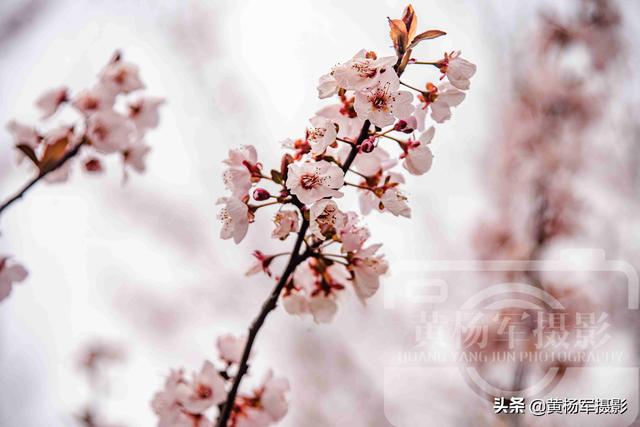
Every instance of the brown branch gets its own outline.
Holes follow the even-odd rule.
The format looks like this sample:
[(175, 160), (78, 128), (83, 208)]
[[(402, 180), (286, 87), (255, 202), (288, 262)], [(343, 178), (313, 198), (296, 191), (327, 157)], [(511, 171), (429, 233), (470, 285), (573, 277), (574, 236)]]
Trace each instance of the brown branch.
[(250, 326), (248, 336), (239, 366), (238, 371), (234, 378), (232, 387), (227, 396), (227, 399), (220, 414), (217, 425), (219, 427), (226, 427), (233, 408), (238, 389), (241, 381), (248, 369), (248, 361), (256, 336), (263, 325), (268, 314), (276, 308), (278, 299), (281, 292), (296, 267), (310, 255), (310, 248), (301, 254), (299, 252), (309, 225), (308, 219), (303, 219), (297, 238), (288, 263), (284, 271), (277, 284), (266, 301), (263, 303), (261, 311)]
[(87, 141), (84, 139), (70, 150), (64, 154), (65, 155), (53, 165), (40, 173), (29, 181), (21, 190), (0, 205), (0, 214), (15, 202), (23, 197), (28, 190), (49, 174), (63, 166), (68, 160), (74, 157), (79, 153), (80, 149)]

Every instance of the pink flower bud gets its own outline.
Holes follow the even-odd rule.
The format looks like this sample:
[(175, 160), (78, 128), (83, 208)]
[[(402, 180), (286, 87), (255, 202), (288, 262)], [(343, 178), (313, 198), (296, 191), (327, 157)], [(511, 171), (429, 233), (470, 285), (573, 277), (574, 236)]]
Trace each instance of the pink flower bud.
[(253, 198), (257, 201), (263, 201), (269, 199), (271, 196), (269, 192), (266, 189), (262, 188), (256, 188), (253, 193)]

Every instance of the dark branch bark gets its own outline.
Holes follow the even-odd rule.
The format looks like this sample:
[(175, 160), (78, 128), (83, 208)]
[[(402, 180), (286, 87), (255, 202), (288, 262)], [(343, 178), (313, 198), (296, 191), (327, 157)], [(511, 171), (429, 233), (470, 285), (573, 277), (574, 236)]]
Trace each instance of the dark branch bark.
[(309, 249), (300, 255), (300, 249), (307, 231), (309, 224), (308, 220), (303, 219), (290, 259), (280, 279), (268, 298), (263, 304), (261, 311), (250, 326), (247, 341), (242, 356), (237, 373), (234, 378), (231, 390), (230, 390), (217, 423), (217, 427), (226, 427), (233, 408), (238, 389), (242, 379), (248, 369), (248, 361), (256, 336), (263, 325), (268, 314), (276, 308), (278, 299), (282, 290), (287, 283), (291, 275), (297, 266), (309, 256)]
[(63, 166), (68, 160), (74, 157), (79, 153), (80, 149), (86, 142), (83, 140), (70, 150), (55, 164), (29, 181), (20, 191), (0, 205), (0, 214), (15, 202), (23, 197), (28, 190), (49, 174)]

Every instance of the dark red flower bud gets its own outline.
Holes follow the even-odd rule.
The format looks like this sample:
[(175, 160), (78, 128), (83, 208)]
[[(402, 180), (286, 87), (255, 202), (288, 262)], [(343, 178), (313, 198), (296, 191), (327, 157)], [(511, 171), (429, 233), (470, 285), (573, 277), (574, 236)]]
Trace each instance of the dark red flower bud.
[(266, 189), (262, 188), (256, 188), (253, 193), (253, 198), (257, 201), (264, 201), (270, 198), (271, 196), (269, 192)]
[(370, 153), (374, 150), (375, 146), (372, 140), (370, 139), (366, 139), (360, 146), (360, 151), (364, 153)]
[(407, 122), (404, 120), (399, 120), (394, 126), (394, 130), (399, 131), (405, 129), (407, 126)]

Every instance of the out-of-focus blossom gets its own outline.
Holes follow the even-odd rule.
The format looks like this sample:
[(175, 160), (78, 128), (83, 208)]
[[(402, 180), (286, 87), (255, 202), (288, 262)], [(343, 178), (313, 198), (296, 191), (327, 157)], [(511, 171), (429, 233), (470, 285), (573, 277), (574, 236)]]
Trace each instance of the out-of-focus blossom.
[(247, 341), (247, 336), (243, 335), (238, 337), (230, 334), (226, 334), (221, 336), (217, 339), (216, 343), (220, 358), (227, 363), (240, 363), (245, 345)]
[(65, 86), (52, 89), (48, 90), (41, 95), (41, 96), (37, 98), (36, 103), (37, 108), (41, 111), (43, 120), (53, 115), (57, 110), (59, 106), (68, 100), (68, 90)]
[(4, 256), (0, 256), (0, 302), (10, 295), (14, 284), (24, 281), (28, 275), (27, 270), (20, 264), (13, 261), (8, 257)]
[(135, 129), (131, 121), (126, 117), (119, 113), (112, 110), (101, 110), (91, 115), (88, 120), (88, 130), (87, 134), (92, 145), (98, 151), (105, 154), (116, 152), (128, 148)]
[(35, 128), (20, 123), (14, 120), (8, 122), (6, 127), (8, 131), (12, 134), (13, 139), (16, 146), (21, 145), (25, 145), (33, 149), (35, 149), (38, 145), (42, 139), (42, 138)]
[(115, 102), (116, 94), (101, 84), (97, 84), (90, 89), (86, 89), (80, 92), (72, 101), (72, 105), (77, 109), (87, 115), (91, 114), (97, 111), (104, 110), (109, 110), (113, 108)]
[(125, 166), (129, 166), (139, 173), (143, 173), (146, 169), (146, 157), (152, 149), (142, 141), (139, 141), (132, 144), (127, 148), (122, 151), (124, 163)]
[(159, 112), (160, 106), (166, 101), (162, 98), (158, 97), (143, 97), (129, 104), (129, 117), (134, 123), (138, 132), (143, 135), (148, 130), (157, 127), (159, 123)]
[(137, 65), (124, 61), (117, 57), (113, 60), (103, 69), (103, 70), (100, 76), (100, 82), (115, 93), (122, 93), (126, 94), (144, 88), (144, 85), (139, 76), (139, 69)]

